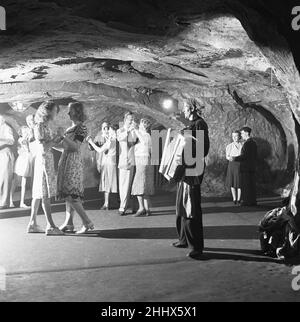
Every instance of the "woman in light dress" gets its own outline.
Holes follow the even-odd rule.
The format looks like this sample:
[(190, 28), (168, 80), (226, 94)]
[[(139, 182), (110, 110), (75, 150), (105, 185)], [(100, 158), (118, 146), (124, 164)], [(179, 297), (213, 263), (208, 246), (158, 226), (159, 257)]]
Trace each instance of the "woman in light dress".
[(32, 170), (34, 173), (34, 167), (35, 157), (37, 150), (37, 141), (35, 140), (34, 133), (35, 122), (34, 119), (34, 115), (28, 115), (26, 119), (26, 122), (28, 127), (31, 131), (31, 139), (29, 143), (29, 149), (31, 154), (32, 162)]
[(5, 121), (4, 117), (0, 115), (0, 175), (0, 209), (4, 209), (9, 207), (10, 203), (10, 194), (13, 177), (14, 165), (15, 160), (12, 148), (15, 143), (15, 141), (12, 129)]
[(230, 161), (232, 157), (235, 157), (240, 156), (243, 144), (241, 142), (241, 135), (239, 131), (236, 131), (232, 133), (232, 138), (233, 142), (229, 144), (226, 148), (226, 158), (229, 162), (228, 165), (226, 182), (227, 186), (231, 189), (232, 196), (234, 204), (236, 205), (241, 203), (241, 179), (240, 166), (240, 162), (232, 161)]
[(71, 127), (67, 129), (63, 136), (61, 138), (60, 145), (63, 151), (59, 162), (58, 171), (58, 181), (57, 185), (58, 189), (58, 198), (65, 200), (66, 206), (66, 216), (65, 223), (59, 228), (64, 232), (74, 232), (73, 216), (76, 211), (82, 220), (82, 228), (76, 234), (83, 234), (95, 228), (93, 224), (87, 215), (83, 207), (84, 191), (84, 169), (82, 157), (82, 144), (85, 140), (87, 136), (87, 129), (84, 123), (86, 119), (86, 116), (84, 112), (84, 106), (78, 102), (69, 104), (69, 112), (68, 114), (72, 122)]
[(20, 137), (18, 143), (18, 153), (19, 155), (15, 164), (14, 177), (12, 185), (10, 203), (12, 208), (14, 207), (13, 198), (16, 186), (17, 178), (18, 176), (22, 178), (21, 183), (21, 195), (20, 208), (30, 208), (25, 203), (26, 185), (29, 178), (33, 179), (34, 163), (34, 159), (36, 151), (36, 142), (34, 138), (34, 115), (28, 115), (26, 118), (26, 122), (27, 126), (21, 128), (19, 133)]
[(134, 130), (134, 133), (138, 139), (138, 142), (135, 144), (134, 149), (136, 171), (133, 182), (131, 194), (138, 197), (139, 208), (134, 217), (144, 216), (151, 216), (150, 205), (150, 196), (154, 195), (155, 191), (154, 182), (154, 168), (151, 164), (151, 156), (152, 142), (151, 138), (150, 131), (151, 124), (149, 120), (144, 118), (140, 120), (139, 128)]
[(32, 156), (30, 150), (30, 143), (33, 139), (33, 131), (28, 126), (24, 126), (19, 130), (18, 151), (18, 156), (15, 164), (14, 173), (14, 177), (12, 185), (11, 194), (11, 200), (10, 198), (11, 207), (14, 207), (13, 198), (17, 182), (18, 177), (21, 177), (21, 193), (20, 208), (30, 208), (25, 203), (25, 197), (27, 180), (32, 177), (33, 173), (33, 167), (32, 163), (33, 161)]
[[(58, 142), (60, 135), (54, 135), (49, 126), (55, 119), (59, 110), (58, 104), (57, 106), (55, 102), (47, 101), (42, 103), (38, 109), (35, 116), (34, 135), (36, 142), (36, 151), (34, 167), (34, 176), (32, 192), (32, 197), (31, 216), (27, 231), (29, 233), (39, 233), (46, 232), (46, 235), (63, 235), (63, 232), (56, 227), (53, 221), (51, 213), (51, 207), (50, 198), (56, 196), (56, 184), (57, 184), (54, 166), (54, 159), (52, 149)], [(43, 209), (47, 221), (46, 231), (39, 227), (37, 223), (37, 215), (41, 200)]]
[(111, 193), (118, 193), (117, 174), (117, 145), (116, 132), (113, 126), (106, 122), (102, 124), (102, 138), (101, 142), (100, 147), (95, 144), (91, 138), (88, 138), (88, 142), (97, 153), (101, 154), (100, 173), (100, 180), (99, 191), (104, 193), (105, 200), (101, 210), (109, 210), (109, 198)]

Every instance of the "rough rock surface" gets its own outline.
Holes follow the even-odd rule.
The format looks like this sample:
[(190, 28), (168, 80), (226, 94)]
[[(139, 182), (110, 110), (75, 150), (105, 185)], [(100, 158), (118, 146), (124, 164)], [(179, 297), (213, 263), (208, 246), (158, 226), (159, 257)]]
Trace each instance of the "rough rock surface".
[[(286, 184), (290, 176), (298, 146), (293, 115), (284, 90), (271, 70), (271, 66), (248, 36), (238, 20), (229, 15), (202, 16), (192, 21), (172, 21), (172, 16), (152, 15), (152, 20), (142, 21), (137, 10), (131, 24), (117, 13), (124, 12), (127, 2), (121, 7), (112, 5), (111, 10), (103, 10), (109, 6), (104, 0), (102, 9), (93, 1), (80, 7), (79, 2), (58, 1), (54, 2), (29, 0), (8, 6), (8, 33), (0, 37), (1, 54), (0, 59), (0, 112), (6, 115), (16, 127), (23, 123), (26, 115), (33, 112), (38, 103), (51, 96), (63, 106), (59, 125), (66, 127), (68, 123), (65, 112), (67, 103), (73, 100), (80, 100), (86, 104), (89, 117), (88, 126), (92, 135), (96, 135), (102, 120), (108, 120), (119, 123), (125, 110), (132, 110), (140, 116), (146, 115), (152, 118), (155, 128), (160, 126), (179, 128), (183, 126), (181, 120), (176, 120), (162, 110), (162, 100), (172, 97), (175, 105), (180, 110), (184, 98), (194, 97), (200, 100), (206, 107), (204, 114), (209, 126), (212, 144), (204, 187), (204, 191), (211, 193), (225, 193), (224, 178), (226, 169), (225, 146), (230, 142), (231, 132), (245, 125), (252, 127), (259, 146), (259, 158), (258, 173), (260, 189), (269, 191)], [(87, 173), (86, 186), (96, 185), (93, 173), (92, 154), (86, 153)], [(22, 113), (13, 111), (9, 104), (19, 101), (29, 105), (28, 109)], [(139, 1), (139, 10), (155, 10), (155, 1), (143, 7)]]

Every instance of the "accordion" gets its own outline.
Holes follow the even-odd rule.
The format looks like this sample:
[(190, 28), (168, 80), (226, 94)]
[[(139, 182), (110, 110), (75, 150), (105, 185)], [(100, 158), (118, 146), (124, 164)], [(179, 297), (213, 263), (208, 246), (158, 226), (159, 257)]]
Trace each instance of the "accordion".
[(185, 143), (185, 139), (183, 135), (177, 134), (171, 141), (171, 129), (169, 129), (167, 133), (166, 141), (164, 146), (161, 163), (160, 165), (159, 172), (169, 181), (173, 180), (177, 182), (183, 178), (185, 174), (185, 168), (182, 162), (182, 157), (184, 149)]

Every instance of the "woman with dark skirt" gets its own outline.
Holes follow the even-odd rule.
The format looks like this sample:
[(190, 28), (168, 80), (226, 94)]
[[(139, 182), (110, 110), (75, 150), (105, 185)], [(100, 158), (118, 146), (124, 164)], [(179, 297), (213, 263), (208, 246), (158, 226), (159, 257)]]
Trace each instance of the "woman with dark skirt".
[(240, 156), (242, 147), (243, 146), (241, 142), (241, 136), (239, 131), (236, 131), (232, 133), (232, 138), (233, 142), (229, 144), (226, 148), (226, 158), (229, 162), (227, 172), (226, 184), (229, 188), (230, 187), (233, 199), (234, 204), (236, 205), (240, 204), (241, 200), (241, 181), (240, 166), (240, 162), (234, 161), (230, 161), (232, 157), (235, 157)]

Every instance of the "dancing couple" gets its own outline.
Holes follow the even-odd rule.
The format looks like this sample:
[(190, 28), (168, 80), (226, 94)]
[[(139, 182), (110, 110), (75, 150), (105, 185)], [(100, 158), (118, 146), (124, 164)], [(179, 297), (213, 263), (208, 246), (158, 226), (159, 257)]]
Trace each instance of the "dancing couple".
[[(62, 235), (66, 232), (74, 232), (73, 216), (76, 210), (81, 219), (83, 226), (77, 233), (82, 234), (94, 229), (92, 222), (88, 217), (83, 207), (82, 203), (84, 195), (83, 176), (82, 145), (87, 135), (87, 130), (84, 124), (86, 118), (83, 105), (80, 103), (70, 103), (68, 114), (72, 123), (71, 127), (64, 133), (60, 128), (55, 136), (50, 128), (50, 123), (55, 121), (60, 107), (50, 100), (42, 104), (38, 109), (34, 121), (34, 137), (36, 141), (36, 149), (34, 165), (34, 175), (32, 197), (31, 217), (27, 231), (30, 233), (46, 233), (46, 235)], [(51, 197), (57, 197), (65, 200), (66, 206), (66, 219), (64, 224), (59, 229), (54, 223), (51, 212)], [(45, 232), (37, 223), (37, 215), (41, 200), (44, 213), (46, 217), (47, 226)], [(58, 180), (56, 179), (52, 149), (58, 150), (62, 152), (58, 169)]]

